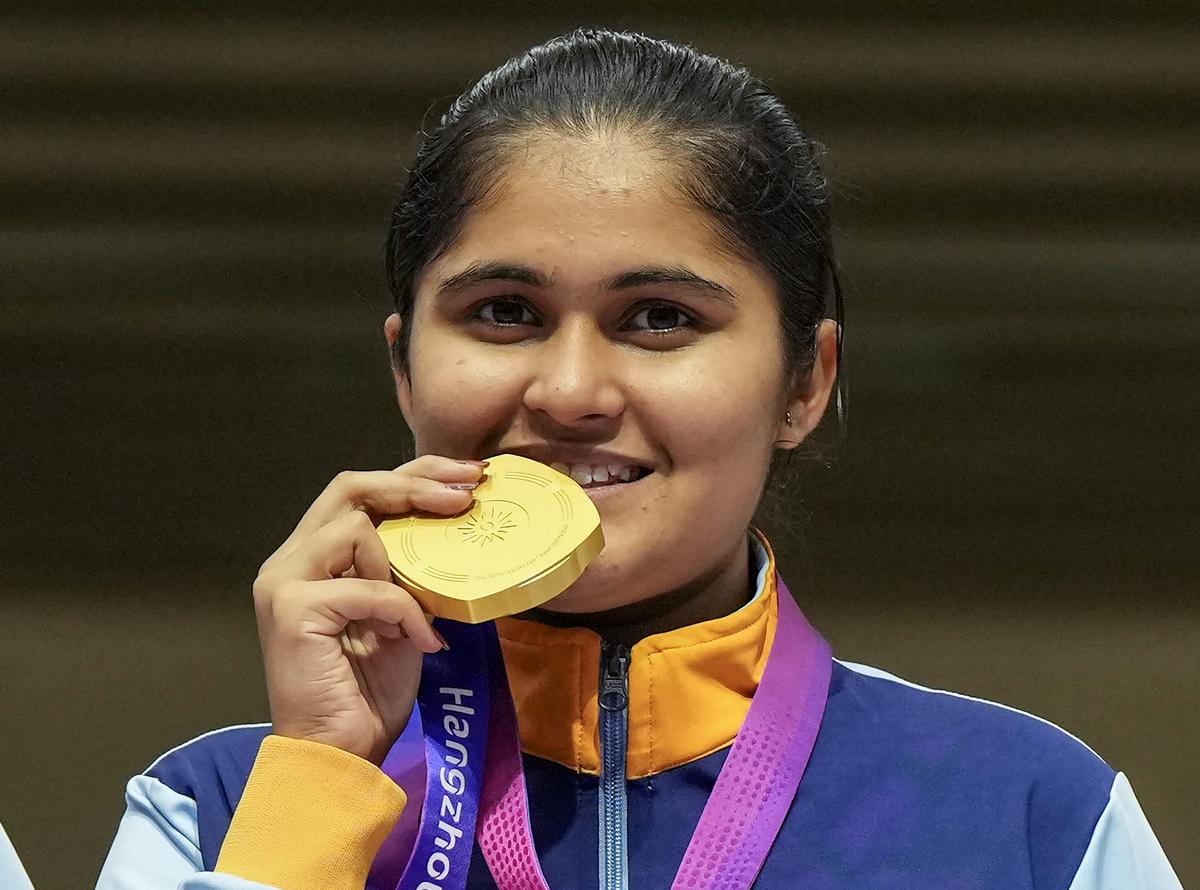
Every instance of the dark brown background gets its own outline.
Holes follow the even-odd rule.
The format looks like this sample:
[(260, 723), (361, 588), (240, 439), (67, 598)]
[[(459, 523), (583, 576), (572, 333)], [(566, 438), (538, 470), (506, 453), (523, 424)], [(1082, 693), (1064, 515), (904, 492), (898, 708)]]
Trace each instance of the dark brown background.
[(1200, 879), (1196, 844), (1200, 667), (1197, 424), (1200, 341), (1198, 219), (1200, 196), (1200, 50), (1193, 3), (813, 3), (741, 8), (714, 3), (521, 14), (480, 4), (364, 5), (337, 15), (316, 5), (213, 2), (185, 15), (149, 3), (101, 13), (10, 2), (0, 14), (0, 398), (3, 402), (0, 589), (0, 815), (43, 890), (90, 885), (121, 812), (121, 783), (162, 751), (207, 728), (266, 715), (248, 592), (255, 570), (334, 471), (395, 465), (403, 430), (391, 398), (380, 324), (387, 311), (379, 259), (391, 192), (422, 116), (507, 55), (579, 22), (635, 27), (728, 55), (767, 76), (830, 149), (849, 294), (847, 361), (852, 406), (847, 440), (805, 476), (783, 562), (790, 584), (843, 657), (1038, 712), (1083, 737), (1130, 778), (1184, 882)]

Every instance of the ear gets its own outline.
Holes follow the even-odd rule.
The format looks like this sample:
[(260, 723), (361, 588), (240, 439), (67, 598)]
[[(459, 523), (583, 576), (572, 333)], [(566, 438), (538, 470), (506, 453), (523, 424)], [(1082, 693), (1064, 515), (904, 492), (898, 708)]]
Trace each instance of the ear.
[(402, 320), (398, 314), (393, 313), (385, 321), (384, 328), (395, 385), (398, 402), (406, 422), (410, 422), (412, 409), (412, 394), (410, 381), (407, 369), (400, 363), (399, 350), (399, 339), (402, 327)]
[(837, 342), (839, 333), (837, 322), (825, 318), (818, 327), (816, 337), (816, 352), (810, 373), (804, 378), (796, 381), (785, 410), (791, 416), (791, 424), (781, 417), (776, 446), (788, 450), (798, 446), (815, 428), (823, 417), (837, 378), (838, 368)]

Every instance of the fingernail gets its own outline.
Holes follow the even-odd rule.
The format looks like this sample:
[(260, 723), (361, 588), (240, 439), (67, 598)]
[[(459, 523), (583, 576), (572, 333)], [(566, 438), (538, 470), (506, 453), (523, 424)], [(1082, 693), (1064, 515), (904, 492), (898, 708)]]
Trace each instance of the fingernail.
[(435, 636), (441, 644), (443, 651), (449, 651), (450, 647), (441, 632), (435, 628), (431, 628)]
[(471, 491), (477, 488), (478, 483), (463, 483), (454, 482), (450, 483), (443, 483), (447, 489), (458, 491)]
[(487, 467), (490, 463), (485, 460), (461, 459), (457, 459), (456, 462), (461, 464), (480, 467)]

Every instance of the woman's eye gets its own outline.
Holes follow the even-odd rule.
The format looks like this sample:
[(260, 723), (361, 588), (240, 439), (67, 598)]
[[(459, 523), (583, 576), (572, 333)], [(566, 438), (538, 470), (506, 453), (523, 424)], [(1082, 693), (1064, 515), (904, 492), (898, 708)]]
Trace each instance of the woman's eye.
[(668, 333), (680, 328), (693, 326), (694, 320), (691, 316), (680, 309), (671, 305), (659, 304), (642, 309), (629, 319), (628, 325), (637, 330), (658, 333)]
[(509, 299), (496, 299), (483, 304), (478, 307), (475, 317), (498, 326), (513, 326), (536, 323), (537, 319), (526, 305), (521, 301)]

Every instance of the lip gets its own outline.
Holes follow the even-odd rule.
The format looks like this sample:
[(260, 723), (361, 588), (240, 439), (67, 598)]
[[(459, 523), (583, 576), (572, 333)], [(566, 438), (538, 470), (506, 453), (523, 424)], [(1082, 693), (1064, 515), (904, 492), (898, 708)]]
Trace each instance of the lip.
[[(652, 472), (657, 469), (656, 463), (651, 460), (632, 456), (614, 451), (567, 444), (551, 444), (547, 443), (508, 447), (500, 450), (529, 458), (549, 465), (555, 462), (567, 464), (627, 464), (644, 468)], [(637, 479), (633, 482), (614, 484), (613, 488), (636, 484)]]

